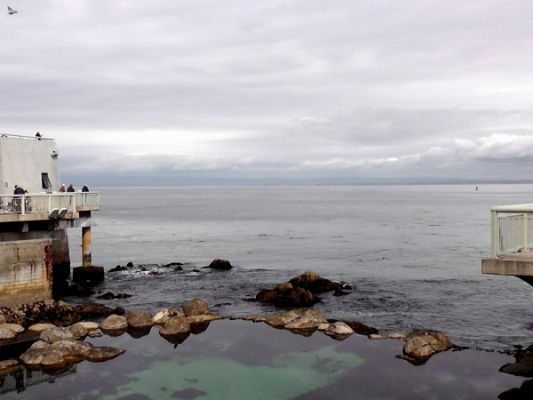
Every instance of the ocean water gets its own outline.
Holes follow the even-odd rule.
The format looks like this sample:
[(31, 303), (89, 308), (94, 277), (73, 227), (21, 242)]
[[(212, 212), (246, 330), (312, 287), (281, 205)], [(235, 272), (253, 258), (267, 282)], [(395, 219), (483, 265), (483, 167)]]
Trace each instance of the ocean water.
[[(530, 345), (533, 341), (533, 288), (517, 278), (482, 275), (480, 271), (481, 258), (488, 255), (490, 248), (490, 206), (533, 202), (533, 185), (480, 185), (478, 192), (473, 185), (444, 185), (436, 186), (200, 187), (106, 187), (98, 188), (102, 195), (103, 210), (95, 214), (93, 232), (93, 264), (111, 268), (131, 261), (138, 267), (133, 271), (107, 274), (107, 281), (96, 288), (97, 292), (129, 293), (133, 297), (107, 302), (130, 309), (137, 308), (151, 311), (201, 296), (220, 314), (238, 316), (255, 313), (276, 313), (276, 308), (248, 301), (262, 288), (269, 288), (307, 270), (315, 271), (330, 279), (345, 281), (355, 287), (348, 296), (337, 297), (326, 294), (317, 306), (329, 318), (357, 320), (377, 328), (383, 333), (408, 331), (413, 328), (429, 328), (442, 330), (458, 345), (489, 350), (509, 350), (518, 345)], [(71, 229), (69, 234), (73, 266), (81, 264), (80, 229)], [(227, 258), (236, 267), (228, 272), (213, 272), (201, 268), (215, 258)], [(170, 262), (184, 262), (183, 272), (161, 266)]]

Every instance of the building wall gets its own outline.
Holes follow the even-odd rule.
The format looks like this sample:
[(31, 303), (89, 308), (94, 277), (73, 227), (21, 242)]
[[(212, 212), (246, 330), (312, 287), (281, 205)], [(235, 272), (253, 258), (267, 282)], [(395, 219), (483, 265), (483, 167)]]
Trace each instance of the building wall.
[(0, 306), (9, 306), (24, 303), (32, 303), (46, 300), (51, 298), (52, 264), (52, 241), (49, 239), (41, 239), (39, 240), (29, 240), (8, 242), (0, 243)]
[(14, 188), (14, 184), (20, 186), (32, 193), (37, 193), (46, 191), (42, 186), (42, 173), (48, 173), (51, 185), (50, 191), (56, 191), (61, 183), (59, 173), (57, 156), (53, 157), (53, 155), (58, 155), (55, 140), (51, 139), (43, 138), (39, 140), (33, 137), (22, 137), (2, 135), (0, 138), (0, 194), (13, 194)]

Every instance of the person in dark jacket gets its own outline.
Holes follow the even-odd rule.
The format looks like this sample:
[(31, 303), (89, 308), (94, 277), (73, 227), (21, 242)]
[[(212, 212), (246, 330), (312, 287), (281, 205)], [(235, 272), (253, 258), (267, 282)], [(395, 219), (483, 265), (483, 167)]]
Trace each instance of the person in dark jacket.
[(90, 191), (87, 185), (85, 185), (83, 186), (81, 191), (84, 192), (88, 192)]
[(15, 187), (14, 192), (15, 195), (23, 195), (25, 194), (25, 190), (23, 188), (16, 185), (13, 187)]
[(67, 189), (67, 192), (75, 192), (75, 190), (72, 184), (70, 184)]

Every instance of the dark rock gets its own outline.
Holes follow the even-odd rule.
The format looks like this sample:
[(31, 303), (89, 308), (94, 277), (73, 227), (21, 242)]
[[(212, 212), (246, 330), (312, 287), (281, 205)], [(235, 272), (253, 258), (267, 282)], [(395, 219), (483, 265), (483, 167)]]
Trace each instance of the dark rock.
[(117, 272), (124, 271), (128, 269), (126, 266), (122, 266), (118, 265), (117, 266), (109, 270), (108, 272), (112, 273), (113, 272)]
[(529, 400), (533, 399), (533, 380), (527, 380), (518, 388), (513, 388), (502, 393), (497, 397), (501, 400)]
[(83, 267), (79, 267), (73, 268), (73, 281), (78, 282), (90, 282), (94, 283), (103, 281), (105, 276), (104, 268), (99, 266), (85, 266)]
[(180, 270), (182, 269), (183, 263), (177, 262), (173, 262), (169, 263), (162, 266), (166, 268), (175, 267), (180, 267), (179, 271)]
[(192, 272), (196, 272), (197, 273), (202, 272), (198, 269), (193, 269)]
[(176, 266), (174, 269), (174, 271), (178, 272), (179, 271), (183, 271), (183, 268), (180, 266)]
[(134, 268), (134, 265), (131, 261), (127, 263), (126, 267), (129, 268)]
[(308, 307), (318, 302), (318, 298), (314, 296), (311, 292), (302, 288), (292, 288), (294, 289), (280, 291), (264, 289), (259, 292), (256, 296), (256, 300), (262, 303), (269, 303), (281, 307)]
[(526, 350), (521, 351), (516, 354), (514, 363), (510, 363), (505, 365), (500, 368), (500, 371), (506, 373), (518, 376), (526, 377), (530, 378), (533, 377), (533, 346), (529, 346)]
[(342, 289), (338, 288), (334, 291), (333, 295), (336, 296), (344, 296), (350, 294), (350, 292), (348, 292)]
[(94, 303), (89, 303), (85, 304), (74, 307), (73, 311), (78, 317), (77, 323), (79, 320), (96, 317), (105, 317), (112, 314), (120, 315), (124, 315), (125, 311), (122, 307), (112, 308), (106, 306), (102, 304)]
[(230, 270), (232, 267), (231, 263), (227, 260), (221, 259), (215, 259), (209, 264), (209, 268), (215, 269), (218, 270)]
[(132, 295), (125, 293), (119, 293), (115, 295), (115, 294), (111, 292), (107, 292), (103, 294), (96, 297), (99, 299), (109, 300), (114, 299), (120, 299), (132, 297)]
[(67, 289), (65, 290), (64, 295), (68, 296), (87, 297), (92, 295), (96, 293), (95, 292), (92, 288), (88, 287), (85, 287), (77, 283), (76, 283), (69, 285)]

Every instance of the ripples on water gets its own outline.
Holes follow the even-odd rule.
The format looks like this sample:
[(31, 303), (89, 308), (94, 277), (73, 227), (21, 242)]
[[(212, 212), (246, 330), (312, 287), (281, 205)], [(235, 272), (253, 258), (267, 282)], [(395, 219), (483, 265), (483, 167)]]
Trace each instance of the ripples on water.
[[(486, 349), (508, 350), (514, 345), (529, 345), (533, 334), (532, 288), (516, 278), (483, 276), (480, 272), (480, 259), (489, 252), (490, 239), (489, 208), (494, 205), (532, 202), (533, 189), (531, 185), (488, 185), (475, 192), (472, 186), (307, 187), (183, 188), (101, 188), (104, 210), (96, 215), (97, 225), (93, 230), (93, 262), (110, 268), (129, 261), (147, 265), (147, 271), (111, 274), (99, 291), (129, 292), (133, 297), (115, 302), (127, 307), (153, 310), (195, 297), (203, 297), (219, 312), (226, 315), (276, 312), (274, 308), (242, 300), (255, 296), (259, 289), (284, 281), (306, 270), (316, 271), (326, 277), (351, 283), (355, 288), (348, 296), (336, 297), (325, 295), (319, 307), (328, 317), (360, 320), (385, 332), (404, 331), (414, 327), (425, 327), (444, 330), (458, 344)], [(237, 267), (229, 272), (210, 272), (201, 268), (214, 258), (228, 258)], [(70, 230), (72, 264), (80, 263), (76, 243), (80, 243), (79, 230)], [(159, 266), (174, 261), (185, 262), (184, 271), (177, 272)]]

